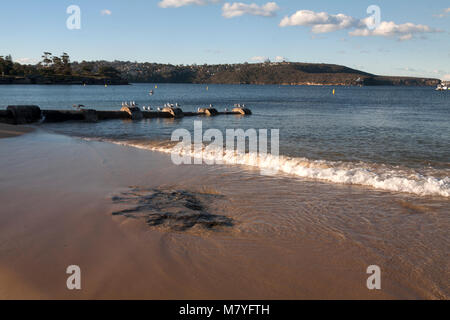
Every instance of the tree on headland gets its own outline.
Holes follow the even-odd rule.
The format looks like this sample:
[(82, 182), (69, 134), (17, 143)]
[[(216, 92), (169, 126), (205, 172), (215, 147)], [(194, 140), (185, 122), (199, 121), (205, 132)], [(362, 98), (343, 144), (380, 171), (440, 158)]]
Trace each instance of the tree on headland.
[(125, 84), (127, 81), (122, 79), (119, 71), (106, 61), (100, 61), (88, 62), (84, 61), (81, 63), (76, 62), (72, 64), (69, 54), (64, 51), (60, 56), (54, 55), (46, 50), (41, 57), (41, 61), (35, 65), (15, 63), (13, 61), (11, 55), (5, 56), (0, 56), (0, 77), (4, 79), (0, 83), (14, 83), (19, 80), (22, 83), (106, 83), (104, 82)]
[(116, 69), (110, 66), (101, 66), (99, 69), (99, 74), (102, 75), (110, 77), (115, 77), (119, 76), (119, 71)]
[(59, 83), (72, 84), (76, 83), (97, 84), (111, 83), (116, 84), (125, 84), (129, 82), (198, 83), (262, 84), (294, 84), (359, 85), (437, 85), (439, 79), (396, 77), (379, 76), (339, 65), (267, 61), (262, 63), (225, 64), (217, 65), (177, 65), (146, 62), (142, 63), (127, 61), (93, 61), (71, 62), (69, 55), (65, 52), (60, 56), (54, 56), (49, 52), (44, 52), (41, 62), (36, 65), (27, 65), (13, 62), (11, 56), (0, 57), (0, 84), (11, 83)]
[(61, 74), (63, 70), (63, 64), (61, 58), (60, 58), (56, 56), (52, 56), (52, 68), (55, 74)]
[(82, 66), (81, 69), (84, 72), (82, 73), (88, 74), (92, 73), (92, 72), (94, 69), (93, 65), (89, 63), (85, 62), (84, 61)]
[(44, 54), (40, 57), (43, 59), (41, 63), (44, 67), (49, 67), (52, 63), (52, 57), (51, 59), (52, 53), (48, 52), (44, 52)]
[(72, 72), (70, 62), (70, 58), (68, 54), (64, 52), (62, 53), (61, 59), (63, 67), (63, 73), (67, 75), (70, 75)]
[(6, 57), (0, 56), (0, 74), (3, 75), (9, 75), (13, 69), (14, 63), (13, 63), (11, 55), (7, 55)]

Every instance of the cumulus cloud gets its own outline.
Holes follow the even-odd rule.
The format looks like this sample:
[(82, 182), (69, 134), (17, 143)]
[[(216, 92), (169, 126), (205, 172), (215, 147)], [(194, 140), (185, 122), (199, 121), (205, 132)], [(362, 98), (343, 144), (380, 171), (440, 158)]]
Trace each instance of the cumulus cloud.
[(165, 8), (176, 8), (189, 5), (205, 5), (213, 3), (217, 3), (221, 1), (222, 0), (163, 0), (158, 3), (158, 7)]
[(112, 11), (108, 9), (104, 9), (100, 11), (101, 15), (111, 15), (112, 13)]
[(347, 15), (343, 14), (338, 14), (334, 15), (323, 12), (316, 12), (308, 10), (300, 10), (291, 16), (287, 16), (282, 19), (279, 25), (282, 27), (293, 26), (310, 26), (313, 33), (325, 33), (353, 27), (358, 26), (360, 22), (359, 20)]
[(372, 30), (365, 28), (359, 28), (355, 30), (348, 33), (353, 36), (378, 36), (396, 38), (399, 40), (403, 41), (412, 39), (415, 35), (429, 33), (435, 33), (440, 31), (425, 25), (417, 25), (412, 23), (398, 24), (392, 21), (388, 22), (382, 21), (379, 26)]
[(263, 5), (259, 6), (254, 3), (250, 4), (246, 4), (238, 2), (233, 3), (225, 3), (222, 9), (222, 15), (226, 18), (231, 18), (241, 16), (247, 14), (257, 16), (272, 17), (276, 15), (276, 13), (279, 9), (278, 5), (274, 2), (269, 2)]
[(421, 34), (422, 36), (427, 33), (435, 33), (440, 31), (425, 25), (418, 25), (411, 23), (399, 24), (383, 21), (374, 29), (369, 29), (367, 25), (373, 25), (373, 18), (371, 17), (360, 19), (349, 16), (341, 13), (335, 15), (324, 12), (316, 12), (308, 10), (300, 10), (290, 16), (284, 17), (280, 23), (280, 27), (295, 26), (305, 26), (310, 27), (313, 33), (327, 33), (341, 30), (348, 29), (351, 36), (378, 36), (395, 38), (401, 41), (413, 39), (415, 35)]
[(441, 13), (434, 15), (434, 17), (443, 18), (449, 15), (450, 13), (450, 8), (445, 8), (447, 9), (443, 9), (441, 12)]

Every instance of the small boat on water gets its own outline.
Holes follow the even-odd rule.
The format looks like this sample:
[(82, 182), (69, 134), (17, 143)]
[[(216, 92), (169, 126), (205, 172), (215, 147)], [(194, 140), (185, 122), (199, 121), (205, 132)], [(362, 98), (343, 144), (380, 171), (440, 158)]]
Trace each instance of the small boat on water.
[(450, 82), (448, 81), (444, 81), (439, 84), (438, 84), (436, 89), (434, 90), (439, 91), (443, 91), (450, 90)]

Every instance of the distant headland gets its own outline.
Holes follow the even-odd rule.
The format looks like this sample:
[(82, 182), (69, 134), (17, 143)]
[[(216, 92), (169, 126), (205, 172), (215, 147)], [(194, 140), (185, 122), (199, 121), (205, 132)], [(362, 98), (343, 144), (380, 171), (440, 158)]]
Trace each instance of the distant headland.
[(120, 76), (120, 72), (112, 67), (105, 65), (98, 65), (94, 68), (91, 64), (87, 65), (83, 65), (76, 69), (77, 64), (71, 62), (68, 54), (64, 53), (60, 56), (54, 56), (48, 52), (43, 52), (42, 61), (35, 65), (31, 65), (21, 64), (13, 61), (11, 56), (0, 56), (0, 84), (70, 84), (103, 85), (107, 84), (116, 85), (128, 84), (128, 81)]
[(336, 85), (353, 86), (357, 85), (366, 86), (386, 85), (413, 86), (436, 86), (441, 82), (439, 79), (395, 76), (381, 76), (338, 65), (330, 64), (303, 63), (291, 62), (275, 62), (232, 64), (206, 65), (178, 65), (151, 63), (144, 63), (125, 61), (93, 61), (71, 62), (68, 54), (64, 53), (60, 56), (53, 56), (50, 52), (45, 52), (42, 57), (42, 61), (34, 65), (27, 65), (14, 62), (11, 56), (0, 56), (0, 84), (50, 84), (123, 85), (131, 83), (188, 83), (211, 84), (266, 84), (289, 85)]

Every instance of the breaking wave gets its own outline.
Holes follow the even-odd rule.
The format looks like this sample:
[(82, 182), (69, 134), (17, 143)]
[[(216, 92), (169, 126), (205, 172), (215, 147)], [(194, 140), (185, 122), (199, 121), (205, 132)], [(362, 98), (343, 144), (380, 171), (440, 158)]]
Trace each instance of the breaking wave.
[(366, 186), (387, 191), (409, 193), (421, 196), (435, 196), (450, 197), (450, 179), (446, 172), (442, 173), (435, 170), (435, 174), (424, 174), (409, 168), (402, 168), (385, 165), (360, 162), (344, 162), (320, 160), (312, 160), (305, 158), (281, 156), (277, 157), (270, 154), (263, 155), (256, 153), (239, 153), (233, 150), (219, 148), (215, 149), (210, 146), (205, 146), (200, 150), (195, 151), (192, 146), (182, 147), (178, 143), (131, 141), (103, 140), (116, 144), (154, 151), (200, 159), (209, 164), (215, 164), (244, 165), (259, 168), (263, 174), (274, 174), (281, 173), (297, 177), (319, 180), (333, 183)]

